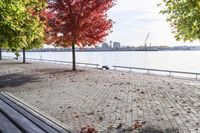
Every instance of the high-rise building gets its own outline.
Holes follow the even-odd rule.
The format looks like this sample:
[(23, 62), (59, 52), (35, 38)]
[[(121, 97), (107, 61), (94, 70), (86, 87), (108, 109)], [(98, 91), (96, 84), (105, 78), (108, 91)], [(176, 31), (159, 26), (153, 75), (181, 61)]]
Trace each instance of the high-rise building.
[(104, 43), (106, 42), (102, 43), (102, 48), (104, 49), (108, 49), (109, 47), (108, 43)]
[(119, 49), (121, 45), (119, 42), (114, 42), (113, 45), (114, 50), (115, 49)]
[(110, 40), (110, 48), (112, 48), (112, 40)]

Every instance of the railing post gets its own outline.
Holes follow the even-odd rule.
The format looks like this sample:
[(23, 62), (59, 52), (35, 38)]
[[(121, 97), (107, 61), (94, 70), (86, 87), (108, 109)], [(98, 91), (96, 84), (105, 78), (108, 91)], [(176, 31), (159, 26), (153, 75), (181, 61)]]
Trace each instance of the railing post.
[(169, 72), (169, 77), (171, 77), (171, 72)]
[(25, 48), (23, 48), (23, 63), (26, 63), (25, 50)]
[(0, 46), (0, 60), (2, 60), (2, 50)]
[(196, 74), (196, 81), (198, 78), (198, 74)]
[(148, 76), (149, 74), (149, 68), (148, 70)]

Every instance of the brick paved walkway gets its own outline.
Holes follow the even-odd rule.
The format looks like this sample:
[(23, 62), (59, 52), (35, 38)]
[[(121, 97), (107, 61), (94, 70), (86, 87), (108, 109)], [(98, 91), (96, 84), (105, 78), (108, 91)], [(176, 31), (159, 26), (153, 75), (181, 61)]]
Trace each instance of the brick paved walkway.
[[(8, 91), (32, 105), (49, 114), (71, 127), (79, 130), (87, 125), (94, 126), (98, 131), (109, 132), (121, 132), (146, 133), (144, 132), (156, 133), (160, 133), (164, 132), (169, 133), (174, 133), (178, 132), (183, 133), (200, 133), (200, 82), (196, 81), (145, 75), (130, 73), (111, 71), (106, 71), (91, 69), (82, 69), (78, 72), (65, 72), (66, 66), (60, 65), (53, 65), (37, 63), (23, 65), (23, 64), (8, 65), (8, 61), (1, 61), (0, 68), (0, 90)], [(24, 75), (22, 76), (17, 76), (19, 81), (24, 80), (23, 76), (27, 77), (31, 77), (31, 82), (27, 82), (19, 85), (13, 85), (12, 78), (8, 78), (8, 74), (13, 74)], [(5, 86), (5, 83), (10, 83), (10, 85)]]

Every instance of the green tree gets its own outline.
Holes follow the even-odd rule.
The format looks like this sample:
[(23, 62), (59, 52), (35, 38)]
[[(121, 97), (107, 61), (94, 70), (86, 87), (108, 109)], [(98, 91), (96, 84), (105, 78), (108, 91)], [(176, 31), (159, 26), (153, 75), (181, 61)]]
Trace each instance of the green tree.
[(200, 40), (200, 1), (198, 0), (163, 0), (163, 4), (162, 2), (161, 5), (164, 4), (165, 7), (164, 8), (161, 12), (163, 14), (167, 14), (167, 20), (170, 24), (172, 28), (172, 33), (174, 33), (177, 40), (191, 41)]
[[(0, 45), (1, 49), (2, 47), (6, 48), (15, 53), (18, 54), (19, 50), (23, 49), (24, 51), (30, 49), (39, 47), (42, 45), (44, 38), (44, 28), (45, 28), (44, 24), (41, 20), (42, 12), (46, 6), (45, 2), (40, 0), (1, 0), (0, 3)], [(24, 63), (25, 61), (25, 57), (23, 61)]]

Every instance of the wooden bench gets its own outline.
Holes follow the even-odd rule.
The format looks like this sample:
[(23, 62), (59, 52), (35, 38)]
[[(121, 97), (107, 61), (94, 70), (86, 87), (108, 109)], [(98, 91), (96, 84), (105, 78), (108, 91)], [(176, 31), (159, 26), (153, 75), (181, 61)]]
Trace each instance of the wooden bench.
[(8, 93), (2, 92), (0, 92), (0, 133), (77, 133), (77, 132), (69, 127), (66, 126), (47, 115), (38, 111), (32, 107), (29, 106), (15, 97)]

